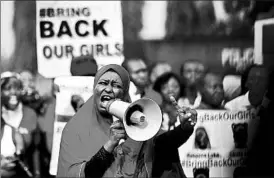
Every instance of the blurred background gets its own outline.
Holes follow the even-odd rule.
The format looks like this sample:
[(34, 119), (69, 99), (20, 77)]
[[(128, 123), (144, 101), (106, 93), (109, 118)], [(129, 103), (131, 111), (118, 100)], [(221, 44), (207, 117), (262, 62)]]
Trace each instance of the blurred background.
[[(221, 52), (223, 48), (228, 47), (244, 48), (253, 47), (254, 39), (253, 25), (256, 19), (266, 18), (268, 12), (273, 11), (273, 1), (240, 1), (234, 0), (232, 1), (156, 1), (152, 2), (148, 1), (122, 1), (122, 8), (124, 39), (124, 53), (125, 57), (140, 56), (146, 58), (148, 62), (159, 61), (168, 61), (177, 72), (179, 70), (177, 66), (182, 61), (190, 57), (205, 60), (217, 70), (217, 65), (216, 60), (221, 59)], [(3, 1), (1, 4), (1, 71), (28, 69), (35, 73), (37, 72), (36, 47), (36, 5), (35, 1)]]

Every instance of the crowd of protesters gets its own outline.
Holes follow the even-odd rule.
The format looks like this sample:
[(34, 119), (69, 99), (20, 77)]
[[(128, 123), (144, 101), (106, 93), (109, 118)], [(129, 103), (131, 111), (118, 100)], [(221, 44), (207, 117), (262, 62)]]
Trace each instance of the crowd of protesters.
[[(264, 163), (259, 166), (256, 162), (259, 158), (261, 164), (267, 159), (272, 160), (273, 156), (273, 138), (264, 142), (261, 138), (274, 136), (272, 129), (273, 123), (272, 119), (273, 105), (273, 82), (269, 82), (274, 75), (265, 66), (253, 64), (247, 67), (241, 75), (227, 75), (213, 71), (199, 59), (190, 59), (183, 62), (181, 66), (179, 75), (175, 73), (170, 64), (162, 61), (149, 65), (141, 58), (127, 58), (122, 65), (128, 71), (131, 81), (129, 91), (132, 101), (145, 97), (153, 99), (161, 107), (163, 114), (162, 130), (172, 130), (180, 123), (176, 115), (176, 110), (169, 98), (171, 94), (181, 107), (188, 107), (192, 109), (223, 110), (254, 110), (261, 118), (258, 135), (255, 140), (257, 146), (251, 148), (252, 156), (248, 157), (247, 167), (241, 174), (262, 175), (274, 175), (271, 171), (271, 164)], [(37, 76), (26, 70), (19, 73), (9, 71), (1, 73), (1, 176), (6, 177), (27, 176), (53, 176), (49, 174), (49, 167), (53, 136), (53, 125), (55, 118), (55, 105), (56, 99), (55, 94), (58, 90), (51, 80), (49, 83), (50, 87), (50, 94), (44, 96), (39, 90), (39, 83), (36, 79)], [(84, 101), (78, 94), (71, 97), (71, 104), (76, 112), (84, 105)], [(94, 76), (98, 69), (97, 65), (96, 67), (85, 68), (89, 72), (80, 74), (82, 76)], [(265, 154), (263, 157), (257, 155)]]

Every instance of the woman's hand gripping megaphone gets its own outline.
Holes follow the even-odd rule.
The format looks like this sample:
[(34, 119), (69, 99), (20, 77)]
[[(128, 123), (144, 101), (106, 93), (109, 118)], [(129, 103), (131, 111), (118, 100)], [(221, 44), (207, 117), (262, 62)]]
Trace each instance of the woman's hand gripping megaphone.
[(105, 150), (109, 151), (107, 152), (112, 152), (120, 143), (121, 139), (123, 142), (126, 138), (127, 137), (125, 129), (123, 124), (121, 120), (116, 120), (111, 124), (110, 129), (109, 140), (104, 146)]
[(180, 107), (177, 102), (173, 96), (170, 96), (170, 99), (173, 105), (176, 109), (177, 110), (180, 121), (182, 127), (194, 127), (196, 125), (197, 121), (197, 112), (196, 110), (185, 107)]

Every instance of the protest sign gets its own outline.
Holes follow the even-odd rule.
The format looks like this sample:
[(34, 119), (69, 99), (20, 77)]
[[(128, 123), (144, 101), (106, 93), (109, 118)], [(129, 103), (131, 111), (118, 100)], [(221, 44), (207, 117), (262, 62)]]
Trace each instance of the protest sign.
[(273, 36), (274, 26), (274, 18), (267, 18), (269, 19), (265, 19), (257, 20), (254, 25), (254, 49), (255, 57), (260, 63), (258, 64), (263, 64), (268, 67), (271, 72), (274, 68), (274, 64), (273, 60), (274, 54), (273, 48), (274, 42), (273, 43), (274, 34)]
[(215, 110), (197, 110), (198, 114), (198, 120), (193, 133), (185, 144), (182, 145), (179, 149), (179, 153), (182, 166), (187, 177), (198, 177), (198, 175), (204, 175), (207, 177), (233, 177), (235, 171), (240, 171), (245, 165), (245, 160), (248, 150), (251, 146), (259, 119), (256, 115), (256, 112), (252, 110), (248, 111), (237, 111)]
[(124, 61), (123, 52), (123, 34), (121, 10), (121, 1), (37, 1), (36, 26), (38, 71), (42, 75), (49, 78), (67, 75), (71, 75), (70, 70), (71, 60), (75, 57), (86, 55), (93, 55), (99, 67), (108, 64), (120, 64)]
[(56, 116), (54, 124), (54, 128), (53, 141), (51, 158), (50, 167), (50, 174), (52, 175), (56, 175), (57, 173), (58, 158), (59, 156), (60, 144), (62, 133), (63, 130), (66, 124), (73, 116), (75, 114), (75, 110), (71, 103), (72, 97), (72, 96), (76, 96), (86, 102), (93, 93), (93, 87), (94, 77), (83, 77), (70, 76), (66, 77), (59, 77), (55, 79), (54, 83), (58, 86), (59, 90), (59, 91), (56, 95), (56, 107), (55, 112)]

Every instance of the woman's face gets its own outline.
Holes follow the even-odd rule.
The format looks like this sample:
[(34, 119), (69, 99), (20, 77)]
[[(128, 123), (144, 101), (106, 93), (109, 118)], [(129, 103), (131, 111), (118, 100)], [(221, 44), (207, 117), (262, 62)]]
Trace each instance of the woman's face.
[(7, 109), (11, 110), (15, 110), (17, 107), (19, 103), (19, 99), (20, 95), (22, 89), (19, 80), (15, 78), (10, 78), (8, 82), (6, 84), (1, 90), (1, 92), (2, 96), (1, 96), (3, 104)]
[(29, 88), (33, 89), (35, 88), (35, 84), (33, 75), (29, 72), (27, 71), (25, 71), (21, 73), (20, 76), (21, 76), (20, 78), (24, 86), (24, 88)]
[(175, 99), (178, 100), (180, 96), (180, 85), (178, 81), (173, 77), (171, 78), (163, 85), (162, 84), (161, 93), (162, 95), (164, 100), (167, 102), (170, 102), (170, 95), (174, 96)]
[(98, 109), (100, 113), (105, 114), (107, 113), (106, 108), (108, 102), (117, 98), (122, 99), (124, 95), (123, 85), (122, 81), (120, 77), (117, 73), (112, 71), (109, 71), (104, 74), (101, 77), (95, 87), (94, 92), (95, 100), (97, 108)]
[(209, 142), (209, 139), (206, 132), (203, 128), (198, 128), (196, 131), (196, 133), (195, 140), (197, 144), (200, 149), (206, 149)]

